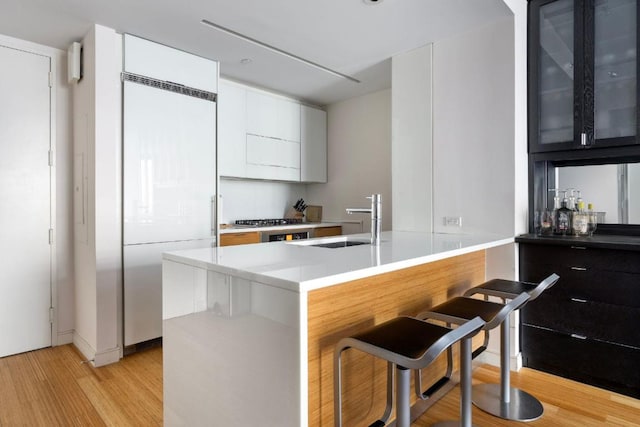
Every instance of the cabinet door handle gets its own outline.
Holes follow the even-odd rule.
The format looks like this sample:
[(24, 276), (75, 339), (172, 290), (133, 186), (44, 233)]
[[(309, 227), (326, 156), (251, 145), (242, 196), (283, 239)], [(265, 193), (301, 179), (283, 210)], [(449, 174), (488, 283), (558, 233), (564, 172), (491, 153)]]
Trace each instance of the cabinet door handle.
[(578, 271), (587, 271), (587, 268), (583, 267), (577, 267), (573, 266), (572, 265), (571, 270)]
[(571, 301), (581, 303), (586, 303), (587, 301), (586, 299), (576, 298), (572, 297), (571, 300)]
[(581, 140), (580, 142), (581, 146), (586, 146), (587, 144), (587, 134), (583, 132), (582, 134), (581, 132)]
[(584, 250), (588, 249), (586, 247), (578, 246), (571, 246), (571, 249), (575, 249)]
[(573, 332), (570, 336), (573, 338), (579, 339), (582, 340), (586, 340), (587, 338), (587, 337), (583, 335), (573, 334)]

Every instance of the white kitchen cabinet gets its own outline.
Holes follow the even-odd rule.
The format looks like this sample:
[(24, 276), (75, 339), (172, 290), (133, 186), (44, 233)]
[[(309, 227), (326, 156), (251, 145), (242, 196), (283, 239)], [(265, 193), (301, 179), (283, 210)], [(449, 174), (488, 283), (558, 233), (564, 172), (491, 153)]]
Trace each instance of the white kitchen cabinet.
[(327, 182), (327, 113), (319, 109), (302, 105), (298, 102), (251, 88), (238, 83), (221, 80), (219, 84), (218, 112), (219, 124), (218, 152), (220, 176), (227, 177), (299, 182)]
[(238, 84), (221, 80), (219, 84), (218, 103), (218, 154), (220, 175), (230, 177), (247, 177), (246, 148), (246, 87)]
[(214, 61), (157, 43), (127, 34), (124, 34), (124, 71), (139, 75), (153, 78), (158, 80), (171, 82), (194, 88), (217, 93), (218, 63)]
[(268, 179), (290, 181), (300, 181), (300, 143), (298, 142), (277, 139), (247, 134), (246, 146), (247, 148), (247, 177), (259, 179)]
[(247, 133), (260, 136), (299, 142), (300, 140), (300, 104), (296, 102), (255, 90), (248, 89), (246, 94), (247, 128)]
[(300, 114), (301, 118), (301, 153), (300, 170), (302, 182), (312, 182), (327, 183), (327, 115), (325, 111), (307, 106), (302, 105)]

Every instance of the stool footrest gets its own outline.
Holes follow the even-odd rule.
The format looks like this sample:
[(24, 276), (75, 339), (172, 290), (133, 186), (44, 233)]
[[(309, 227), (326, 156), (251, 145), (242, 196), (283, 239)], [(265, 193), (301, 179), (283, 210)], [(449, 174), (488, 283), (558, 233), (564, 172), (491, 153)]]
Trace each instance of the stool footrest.
[(443, 376), (425, 391), (420, 394), (421, 399), (424, 400), (428, 400), (434, 394), (450, 381), (450, 377), (446, 376)]
[(474, 359), (482, 353), (487, 349), (487, 346), (483, 345), (473, 351), (471, 356), (473, 361), (473, 359)]

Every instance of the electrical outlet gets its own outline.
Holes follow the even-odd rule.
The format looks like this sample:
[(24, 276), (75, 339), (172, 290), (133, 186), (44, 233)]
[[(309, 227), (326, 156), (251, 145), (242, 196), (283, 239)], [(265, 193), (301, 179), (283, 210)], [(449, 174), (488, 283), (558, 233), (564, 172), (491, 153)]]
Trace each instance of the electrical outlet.
[(462, 227), (462, 217), (444, 217), (444, 225), (447, 226), (451, 226)]

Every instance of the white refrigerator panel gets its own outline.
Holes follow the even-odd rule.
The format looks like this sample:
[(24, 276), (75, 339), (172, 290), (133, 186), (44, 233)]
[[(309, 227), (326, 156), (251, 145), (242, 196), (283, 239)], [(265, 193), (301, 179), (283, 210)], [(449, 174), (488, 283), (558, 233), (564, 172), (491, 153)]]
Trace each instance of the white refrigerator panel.
[(127, 346), (162, 336), (162, 252), (208, 247), (212, 247), (213, 239), (180, 242), (134, 245), (125, 246), (123, 250), (124, 260), (124, 344)]
[(123, 127), (124, 131), (123, 174), (124, 245), (211, 238), (214, 228), (215, 162), (216, 104), (210, 101), (126, 81), (124, 85), (124, 108)]

